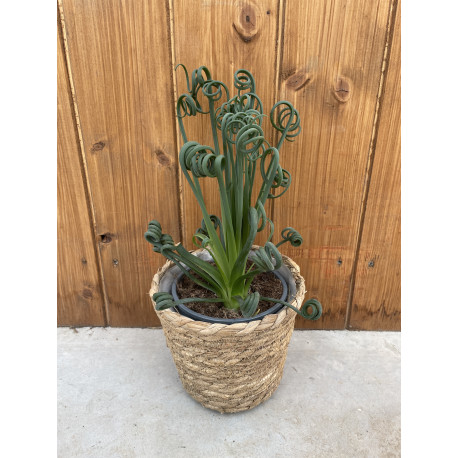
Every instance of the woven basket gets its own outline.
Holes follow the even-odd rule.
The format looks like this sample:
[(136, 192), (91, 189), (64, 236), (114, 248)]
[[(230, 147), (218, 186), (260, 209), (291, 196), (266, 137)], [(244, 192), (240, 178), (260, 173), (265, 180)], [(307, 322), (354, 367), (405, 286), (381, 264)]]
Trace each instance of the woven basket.
[[(277, 314), (266, 315), (262, 320), (227, 325), (223, 324), (213, 324), (188, 318), (170, 310), (156, 311), (162, 325), (166, 340), (184, 388), (193, 398), (206, 407), (224, 413), (238, 412), (253, 408), (270, 397), (278, 386), (281, 380), (289, 342), (293, 331), (296, 313), (289, 308), (284, 308)], [(292, 304), (300, 309), (305, 295), (305, 285), (298, 266), (289, 257), (283, 256), (283, 261), (291, 272), (296, 283), (297, 292)], [(159, 283), (165, 272), (173, 265), (169, 260), (154, 276), (150, 293), (151, 298), (159, 289)]]

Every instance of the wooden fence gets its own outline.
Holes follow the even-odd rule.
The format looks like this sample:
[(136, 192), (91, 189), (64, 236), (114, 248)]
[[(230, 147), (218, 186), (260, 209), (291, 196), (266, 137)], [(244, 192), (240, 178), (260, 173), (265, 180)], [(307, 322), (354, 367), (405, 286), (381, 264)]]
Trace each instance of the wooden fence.
[[(396, 0), (248, 0), (58, 0), (58, 325), (159, 326), (148, 293), (153, 274), (164, 261), (142, 238), (149, 220), (159, 218), (165, 231), (191, 248), (191, 236), (201, 219), (194, 199), (177, 168), (178, 139), (174, 108), (177, 95), (186, 89), (183, 75), (172, 70), (178, 62), (192, 69), (207, 64), (215, 78), (231, 83), (235, 70), (245, 67), (254, 74), (259, 95), (269, 111), (275, 100), (290, 100), (300, 113), (304, 133), (282, 149), (282, 165), (293, 173), (293, 183), (279, 205), (271, 205), (269, 213), (278, 226), (294, 226), (305, 239), (302, 247), (281, 249), (299, 263), (309, 291), (306, 298), (317, 297), (324, 306), (323, 318), (314, 323), (297, 318), (297, 328), (399, 330), (400, 322), (400, 6)], [(187, 124), (189, 138), (205, 142), (209, 134), (198, 118)], [(268, 128), (267, 139), (274, 134)], [(204, 186), (211, 193), (211, 183)]]

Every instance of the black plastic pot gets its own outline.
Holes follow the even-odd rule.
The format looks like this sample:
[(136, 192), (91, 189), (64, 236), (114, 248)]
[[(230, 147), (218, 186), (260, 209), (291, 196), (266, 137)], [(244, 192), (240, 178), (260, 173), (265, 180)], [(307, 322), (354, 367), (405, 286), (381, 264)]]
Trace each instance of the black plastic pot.
[[(177, 304), (176, 308), (180, 314), (198, 321), (203, 321), (213, 323), (231, 324), (244, 322), (248, 322), (262, 319), (265, 315), (277, 313), (284, 307), (283, 304), (276, 303), (268, 310), (252, 317), (247, 318), (227, 319), (210, 317), (196, 312), (190, 309), (183, 304)], [(288, 286), (286, 281), (282, 274), (277, 271), (271, 272), (278, 277), (282, 283), (283, 289), (282, 295), (279, 300), (286, 301), (288, 294)], [(185, 273), (181, 272), (173, 281), (171, 291), (173, 297), (176, 302), (180, 300), (177, 293), (177, 283)]]

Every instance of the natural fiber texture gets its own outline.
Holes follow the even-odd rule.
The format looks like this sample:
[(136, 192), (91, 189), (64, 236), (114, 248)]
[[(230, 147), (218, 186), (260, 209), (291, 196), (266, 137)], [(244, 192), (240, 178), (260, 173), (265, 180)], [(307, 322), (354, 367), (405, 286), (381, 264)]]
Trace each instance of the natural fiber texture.
[[(191, 319), (170, 310), (156, 311), (162, 325), (167, 342), (183, 385), (187, 392), (205, 407), (224, 413), (235, 412), (251, 409), (270, 397), (279, 385), (282, 375), (289, 342), (293, 331), (296, 312), (287, 307), (278, 313), (265, 316), (262, 320), (228, 325), (208, 323)], [(298, 266), (287, 257), (283, 256), (283, 260), (295, 279), (297, 291), (292, 304), (300, 309), (305, 295), (305, 285)], [(161, 278), (173, 264), (169, 261), (154, 275), (150, 296), (158, 291)]]

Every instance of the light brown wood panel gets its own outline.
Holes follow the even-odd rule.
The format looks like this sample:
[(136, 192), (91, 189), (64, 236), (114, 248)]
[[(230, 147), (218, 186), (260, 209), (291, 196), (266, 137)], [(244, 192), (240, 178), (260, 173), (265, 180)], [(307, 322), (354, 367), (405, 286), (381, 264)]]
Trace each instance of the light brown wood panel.
[(173, 95), (166, 2), (156, 0), (128, 1), (106, 0), (62, 0), (62, 9), (67, 37), (71, 77), (73, 81), (81, 129), (91, 197), (93, 202), (96, 228), (108, 303), (108, 318), (110, 326), (150, 326), (159, 324), (153, 309), (148, 293), (153, 274), (164, 261), (143, 238), (149, 219), (158, 219), (164, 227), (175, 239), (179, 240), (179, 211), (176, 160), (176, 137), (173, 111)]
[[(256, 90), (263, 103), (264, 112), (268, 114), (276, 98), (277, 40), (281, 22), (281, 3), (276, 0), (220, 1), (216, 2), (208, 0), (173, 0), (173, 34), (172, 39), (175, 54), (174, 65), (181, 62), (190, 71), (204, 64), (210, 69), (213, 78), (223, 81), (229, 87), (232, 96), (237, 93), (233, 85), (234, 73), (239, 69), (246, 69), (252, 73), (256, 82)], [(184, 245), (188, 248), (192, 248), (192, 236), (201, 223), (202, 217), (201, 212), (187, 182), (183, 180)], [(197, 141), (202, 144), (213, 145), (209, 116), (186, 117), (184, 121), (188, 139)], [(202, 179), (202, 186), (207, 206), (210, 212), (220, 215), (219, 197), (216, 180)], [(177, 91), (179, 95), (186, 90), (186, 82), (183, 70), (178, 68), (177, 77)], [(265, 136), (270, 141), (274, 135), (267, 118), (263, 124)], [(258, 234), (256, 242), (262, 244), (267, 237), (268, 231)], [(266, 210), (271, 216), (271, 205), (268, 201)]]
[(282, 56), (280, 67), (280, 97), (291, 101), (299, 111), (302, 121), (303, 132), (293, 145), (292, 151), (284, 156), (284, 167), (293, 172), (293, 183), (282, 203), (274, 206), (274, 219), (299, 229), (305, 242), (300, 248), (285, 247), (284, 252), (299, 263), (308, 291), (306, 298), (317, 297), (323, 304), (323, 317), (312, 323), (299, 317), (296, 326), (305, 328), (344, 329), (351, 275), (355, 254), (364, 184), (374, 120), (390, 10), (390, 0), (334, 0), (327, 2), (307, 1), (286, 3)]
[(72, 106), (72, 100), (65, 60), (62, 37), (58, 23), (57, 64), (57, 128), (58, 132), (57, 151), (57, 234), (57, 323), (62, 326), (83, 325), (102, 326), (106, 324), (104, 314), (104, 302), (98, 268), (92, 227), (90, 219), (80, 158), (80, 149)]
[(401, 326), (401, 176), (401, 56), (400, 5), (397, 6), (394, 33), (386, 79), (386, 83), (380, 111), (380, 117), (363, 228), (358, 258), (349, 327), (353, 329), (380, 330), (400, 330)]

